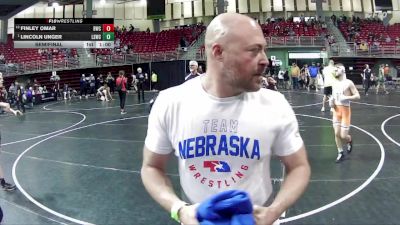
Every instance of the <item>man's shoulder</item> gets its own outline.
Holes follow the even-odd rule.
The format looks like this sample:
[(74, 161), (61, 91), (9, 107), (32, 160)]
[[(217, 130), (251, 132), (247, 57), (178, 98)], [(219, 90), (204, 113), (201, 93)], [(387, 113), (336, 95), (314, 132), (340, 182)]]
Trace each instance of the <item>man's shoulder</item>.
[(261, 88), (259, 91), (255, 92), (249, 92), (248, 95), (252, 96), (252, 98), (258, 99), (264, 104), (279, 104), (285, 101), (286, 101), (284, 95), (277, 91), (272, 90), (264, 88)]
[(190, 97), (187, 95), (189, 95), (194, 92), (195, 88), (197, 87), (198, 81), (197, 79), (191, 79), (179, 85), (168, 88), (160, 92), (160, 96), (161, 95), (172, 100), (178, 100), (185, 97)]
[(266, 97), (278, 97), (278, 98), (283, 96), (280, 92), (271, 90), (269, 89), (262, 88), (257, 92), (254, 93), (259, 93), (261, 96)]
[(354, 85), (354, 82), (351, 80), (346, 78), (345, 81), (346, 83), (350, 85)]

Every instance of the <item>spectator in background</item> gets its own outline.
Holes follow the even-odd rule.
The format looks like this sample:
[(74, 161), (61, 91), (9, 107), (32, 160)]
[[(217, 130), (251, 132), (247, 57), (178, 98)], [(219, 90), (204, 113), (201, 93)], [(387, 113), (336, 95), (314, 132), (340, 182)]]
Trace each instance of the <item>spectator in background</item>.
[(120, 46), (121, 48), (121, 42), (119, 38), (118, 37), (115, 41), (115, 48), (117, 52), (120, 52), (121, 51)]
[(278, 74), (278, 83), (277, 85), (278, 87), (283, 89), (284, 87), (284, 76), (285, 72), (286, 72), (284, 68), (281, 68)]
[(144, 103), (144, 97), (145, 83), (147, 79), (148, 81), (148, 77), (147, 73), (143, 73), (142, 68), (138, 67), (137, 70), (136, 78), (138, 83), (137, 82), (138, 92), (138, 102), (140, 103), (141, 98)]
[(134, 28), (135, 29), (133, 25), (131, 23), (129, 26), (129, 32), (134, 32)]
[(382, 86), (385, 93), (388, 94), (390, 93), (386, 90), (385, 81), (385, 75), (384, 64), (381, 64), (378, 72), (377, 83), (376, 90), (376, 94), (380, 93), (379, 92), (380, 87)]
[(15, 82), (16, 87), (17, 87), (16, 100), (18, 110), (21, 110), (22, 108), (22, 112), (25, 113), (25, 107), (26, 97), (23, 85), (18, 84), (18, 82)]
[(125, 76), (125, 72), (124, 70), (120, 70), (118, 74), (119, 74), (118, 78), (116, 80), (116, 90), (118, 91), (120, 102), (120, 107), (121, 115), (126, 114), (125, 107), (126, 96), (127, 90), (126, 85), (127, 87), (127, 79)]
[(388, 64), (386, 64), (383, 69), (384, 73), (384, 77), (387, 79), (388, 76), (390, 76), (390, 68)]
[(103, 75), (101, 74), (99, 74), (96, 80), (96, 83), (95, 88), (97, 89), (101, 87), (102, 85), (103, 87), (104, 82)]
[(293, 86), (293, 90), (299, 89), (299, 81), (300, 73), (300, 69), (297, 65), (296, 63), (292, 63), (291, 72), (292, 82)]
[(138, 80), (135, 74), (133, 72), (131, 76), (132, 78), (132, 80), (131, 84), (132, 88), (136, 93), (138, 90), (138, 86), (137, 88)]
[(301, 70), (301, 76), (300, 80), (301, 80), (300, 82), (302, 89), (303, 87), (308, 89), (309, 88), (310, 78), (310, 73), (309, 68), (307, 64), (304, 64)]
[(296, 34), (292, 28), (289, 28), (289, 30), (288, 35), (292, 37), (295, 36), (296, 36)]
[(1, 52), (0, 57), (0, 64), (5, 64), (6, 62), (5, 57)]
[(368, 43), (364, 41), (362, 41), (359, 48), (360, 48), (361, 51), (368, 51)]
[(38, 79), (34, 79), (33, 85), (33, 89), (35, 92), (36, 93), (41, 85), (40, 84), (37, 80)]
[(110, 91), (113, 95), (114, 94), (115, 88), (115, 80), (111, 73), (112, 72), (108, 72), (107, 74), (106, 81), (107, 84), (110, 89)]
[(33, 108), (33, 99), (34, 91), (32, 87), (28, 87), (28, 86), (26, 87), (25, 96), (26, 96), (25, 105), (29, 107), (29, 108)]
[(312, 64), (310, 68), (309, 69), (310, 81), (308, 87), (308, 92), (310, 89), (314, 90), (314, 88), (317, 92), (318, 90), (317, 78), (319, 70), (320, 69), (316, 66), (315, 62), (312, 62)]
[(185, 37), (183, 36), (181, 36), (180, 40), (179, 44), (180, 42), (180, 47), (183, 48), (187, 47)]
[(134, 47), (134, 44), (131, 42), (129, 42), (128, 45), (128, 54), (132, 53), (130, 52), (133, 51)]
[(156, 71), (152, 70), (151, 81), (152, 89), (153, 91), (157, 91), (158, 89), (157, 90), (158, 86), (158, 75), (154, 72)]
[(53, 71), (51, 76), (49, 80), (54, 82), (54, 85), (53, 85), (51, 90), (56, 94), (56, 99), (61, 98), (62, 98), (62, 95), (60, 89), (60, 79), (59, 75), (57, 75), (56, 71)]
[(63, 87), (63, 96), (64, 100), (71, 99), (71, 94), (69, 90), (69, 87), (67, 83), (65, 83)]
[(1, 89), (0, 94), (0, 102), (7, 102), (8, 97), (8, 93), (5, 87), (4, 86), (3, 74), (0, 71), (0, 91)]
[(11, 84), (8, 91), (9, 95), (9, 99), (11, 104), (14, 105), (15, 101), (16, 91), (17, 93), (17, 87), (13, 84), (15, 83), (11, 83)]
[(96, 79), (93, 74), (90, 74), (89, 81), (89, 85), (90, 89), (89, 94), (95, 96), (96, 92)]
[(185, 77), (185, 82), (189, 80), (199, 76), (200, 74), (198, 72), (198, 65), (197, 61), (192, 60), (192, 61), (189, 62), (189, 69), (190, 73)]
[(85, 74), (82, 74), (81, 78), (80, 79), (80, 99), (82, 99), (82, 96), (85, 96), (85, 98), (88, 98), (87, 93), (87, 86)]
[(121, 33), (121, 28), (119, 26), (115, 26), (115, 32), (119, 34)]
[(128, 54), (129, 52), (129, 48), (127, 44), (125, 44), (123, 48), (123, 53)]
[(377, 40), (375, 40), (372, 45), (371, 50), (379, 50), (380, 46), (380, 42)]
[(288, 70), (285, 71), (284, 76), (284, 88), (287, 90), (291, 88), (290, 83), (291, 77), (288, 75), (292, 73), (288, 71), (292, 69), (291, 68), (289, 65)]
[(96, 57), (96, 60), (97, 66), (103, 67), (104, 64), (103, 59), (103, 55), (98, 54)]
[(385, 37), (385, 42), (388, 43), (392, 42), (391, 41), (391, 39), (389, 35), (387, 35), (386, 39)]
[(364, 92), (367, 97), (368, 95), (368, 91), (370, 87), (371, 83), (371, 79), (373, 75), (372, 72), (372, 70), (370, 69), (368, 64), (366, 64), (362, 74), (361, 75), (363, 80)]

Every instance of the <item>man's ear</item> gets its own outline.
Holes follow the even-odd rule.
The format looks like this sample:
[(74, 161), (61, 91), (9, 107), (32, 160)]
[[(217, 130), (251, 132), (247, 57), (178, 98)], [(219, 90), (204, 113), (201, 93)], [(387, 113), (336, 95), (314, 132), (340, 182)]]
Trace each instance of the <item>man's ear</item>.
[(213, 57), (219, 61), (223, 58), (223, 49), (221, 45), (217, 43), (216, 43), (212, 45), (211, 49)]

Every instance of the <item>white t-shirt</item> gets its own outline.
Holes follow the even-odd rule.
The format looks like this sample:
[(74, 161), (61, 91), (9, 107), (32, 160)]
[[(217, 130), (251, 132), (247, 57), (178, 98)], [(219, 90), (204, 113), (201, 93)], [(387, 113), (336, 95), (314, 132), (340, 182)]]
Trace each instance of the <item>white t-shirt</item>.
[(327, 87), (332, 86), (333, 83), (336, 78), (335, 77), (335, 67), (333, 66), (328, 66), (323, 69), (324, 81), (324, 87)]
[(202, 88), (201, 77), (197, 77), (178, 86), (161, 91), (153, 107), (149, 117), (148, 129), (145, 144), (148, 149), (159, 154), (168, 154), (174, 151), (179, 161), (179, 170), (181, 185), (186, 195), (192, 203), (198, 203), (219, 192), (230, 189), (244, 190), (249, 193), (254, 204), (264, 205), (272, 191), (270, 175), (270, 155), (286, 156), (294, 153), (301, 148), (303, 142), (298, 130), (298, 123), (292, 109), (282, 94), (271, 90), (261, 89), (256, 92), (250, 92), (227, 98), (218, 98), (210, 95)]

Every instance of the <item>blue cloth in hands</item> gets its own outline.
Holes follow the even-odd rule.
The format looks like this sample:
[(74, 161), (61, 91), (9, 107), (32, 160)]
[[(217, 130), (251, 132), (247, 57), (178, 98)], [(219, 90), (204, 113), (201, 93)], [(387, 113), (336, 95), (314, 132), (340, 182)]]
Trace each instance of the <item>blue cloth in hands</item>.
[(253, 214), (253, 206), (251, 202), (250, 198), (247, 193), (242, 191), (236, 190), (230, 190), (222, 192), (215, 195), (201, 203), (197, 209), (197, 219), (200, 223), (200, 225), (255, 225)]

